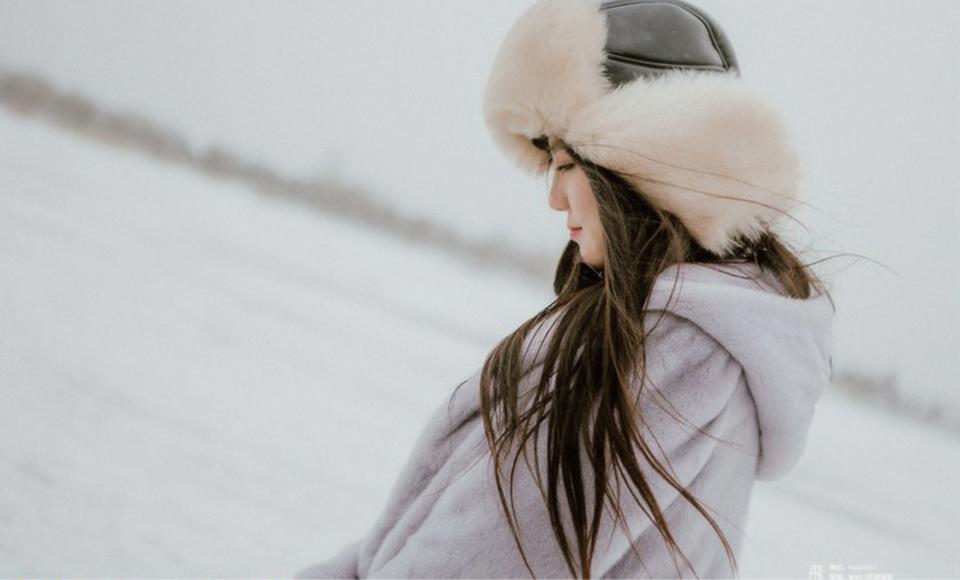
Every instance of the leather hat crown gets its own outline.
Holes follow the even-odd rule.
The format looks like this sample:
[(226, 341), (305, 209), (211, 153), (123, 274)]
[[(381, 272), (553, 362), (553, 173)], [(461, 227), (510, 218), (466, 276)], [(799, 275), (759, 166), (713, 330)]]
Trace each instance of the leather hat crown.
[(656, 204), (679, 217), (701, 246), (722, 257), (735, 247), (738, 237), (754, 239), (795, 206), (800, 175), (798, 157), (778, 112), (742, 80), (736, 55), (725, 33), (713, 19), (689, 3), (678, 0), (536, 0), (506, 33), (489, 74), (483, 99), (483, 116), (495, 142), (522, 171), (541, 176), (549, 170), (550, 152), (544, 147), (549, 138), (562, 139), (581, 157), (619, 173)]

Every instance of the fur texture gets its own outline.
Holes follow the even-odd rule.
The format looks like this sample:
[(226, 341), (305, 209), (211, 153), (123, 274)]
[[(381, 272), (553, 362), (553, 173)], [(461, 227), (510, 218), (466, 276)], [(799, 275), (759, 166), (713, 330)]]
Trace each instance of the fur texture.
[(548, 170), (548, 155), (531, 142), (542, 134), (565, 140), (585, 159), (625, 174), (630, 181), (662, 208), (678, 216), (702, 246), (721, 256), (733, 247), (737, 234), (753, 239), (795, 206), (800, 178), (799, 159), (779, 114), (736, 74), (676, 68), (653, 80), (640, 78), (617, 87), (602, 73), (607, 35), (606, 16), (599, 9), (599, 0), (538, 0), (523, 13), (506, 35), (489, 74), (483, 100), (483, 115), (495, 142), (522, 171), (541, 176)]
[[(647, 325), (647, 381), (642, 391), (634, 384), (643, 418), (644, 436), (659, 459), (706, 506), (739, 556), (754, 481), (780, 479), (796, 464), (802, 454), (816, 403), (830, 381), (833, 307), (826, 294), (802, 301), (782, 296), (777, 281), (751, 263), (720, 266), (689, 264), (671, 267), (655, 282)], [(479, 368), (461, 388), (442, 400), (420, 433), (379, 517), (365, 534), (331, 553), (332, 557), (299, 572), (296, 577), (391, 578), (430, 577), (529, 578), (501, 509), (479, 411)], [(594, 578), (677, 577), (664, 540), (624, 486), (620, 503), (631, 534), (624, 534), (605, 509), (593, 565)], [(512, 500), (523, 544), (536, 577), (569, 577), (532, 469), (537, 463), (531, 453), (530, 462), (518, 461), (515, 485), (504, 482), (508, 501)], [(644, 462), (641, 466), (673, 535), (701, 577), (732, 577), (721, 543), (705, 519)], [(534, 387), (547, 349), (539, 346), (548, 339), (555, 318), (548, 318), (527, 338), (524, 367), (531, 368), (523, 389)], [(537, 451), (542, 479), (546, 483), (546, 423), (542, 425)], [(589, 513), (594, 490), (590, 468), (583, 478)], [(574, 537), (568, 509), (563, 521), (569, 539)], [(644, 561), (637, 560), (629, 548), (632, 541)], [(678, 413), (691, 424), (679, 423), (673, 416)], [(682, 569), (682, 578), (693, 578), (689, 569)], [(714, 437), (702, 436), (696, 429), (703, 428)], [(765, 331), (758, 341), (757, 328)]]

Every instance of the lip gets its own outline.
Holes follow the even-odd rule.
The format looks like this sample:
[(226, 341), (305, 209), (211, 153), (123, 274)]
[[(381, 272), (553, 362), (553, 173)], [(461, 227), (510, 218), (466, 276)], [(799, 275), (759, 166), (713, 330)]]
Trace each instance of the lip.
[(575, 236), (582, 230), (581, 226), (576, 228), (568, 228), (571, 236)]

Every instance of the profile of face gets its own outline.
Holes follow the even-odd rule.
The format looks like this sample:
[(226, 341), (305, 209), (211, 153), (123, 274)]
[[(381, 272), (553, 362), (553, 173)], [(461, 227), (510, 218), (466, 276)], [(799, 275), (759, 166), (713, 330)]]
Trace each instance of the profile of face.
[(585, 172), (566, 151), (559, 147), (553, 150), (553, 159), (550, 168), (551, 180), (549, 198), (549, 205), (552, 209), (567, 212), (567, 226), (570, 230), (570, 236), (578, 245), (582, 261), (597, 269), (604, 267), (604, 239), (596, 199)]

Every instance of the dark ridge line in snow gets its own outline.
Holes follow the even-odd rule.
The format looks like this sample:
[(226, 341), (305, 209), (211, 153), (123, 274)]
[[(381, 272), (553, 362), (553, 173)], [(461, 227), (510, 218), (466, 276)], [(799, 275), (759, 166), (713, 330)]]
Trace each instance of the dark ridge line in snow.
[(924, 425), (940, 429), (954, 436), (960, 437), (960, 417), (955, 409), (945, 406), (941, 403), (909, 395), (898, 379), (895, 371), (891, 371), (882, 376), (870, 375), (860, 370), (841, 368), (834, 373), (831, 388), (860, 403), (882, 409), (900, 418), (915, 421)]
[(262, 163), (244, 158), (227, 148), (216, 144), (204, 148), (193, 146), (179, 134), (140, 113), (112, 110), (96, 103), (85, 94), (60, 88), (37, 73), (7, 70), (0, 65), (0, 104), (19, 115), (41, 118), (59, 127), (113, 146), (141, 151), (162, 161), (183, 165), (211, 177), (233, 179), (268, 197), (287, 200), (417, 243), (458, 255), (476, 267), (512, 270), (531, 281), (552, 280), (556, 257), (533, 253), (492, 238), (477, 240), (464, 237), (455, 230), (422, 217), (407, 216), (359, 187), (342, 183), (338, 180), (312, 178), (300, 179), (289, 177)]
[[(324, 292), (336, 295), (342, 299), (359, 304), (418, 327), (426, 328), (474, 348), (489, 349), (502, 337), (483, 332), (465, 324), (435, 316), (431, 312), (406, 305), (389, 299), (390, 293), (365, 290), (339, 282), (335, 277), (325, 277), (318, 273), (308, 272), (284, 262), (276, 256), (271, 256), (251, 248), (240, 249), (225, 241), (196, 230), (190, 229), (192, 235), (203, 238), (206, 249), (220, 255), (222, 259), (269, 271), (289, 283), (308, 289), (322, 288)], [(267, 302), (257, 305), (264, 311), (271, 311), (280, 316), (277, 305)], [(288, 321), (303, 324), (304, 313), (284, 316)]]

